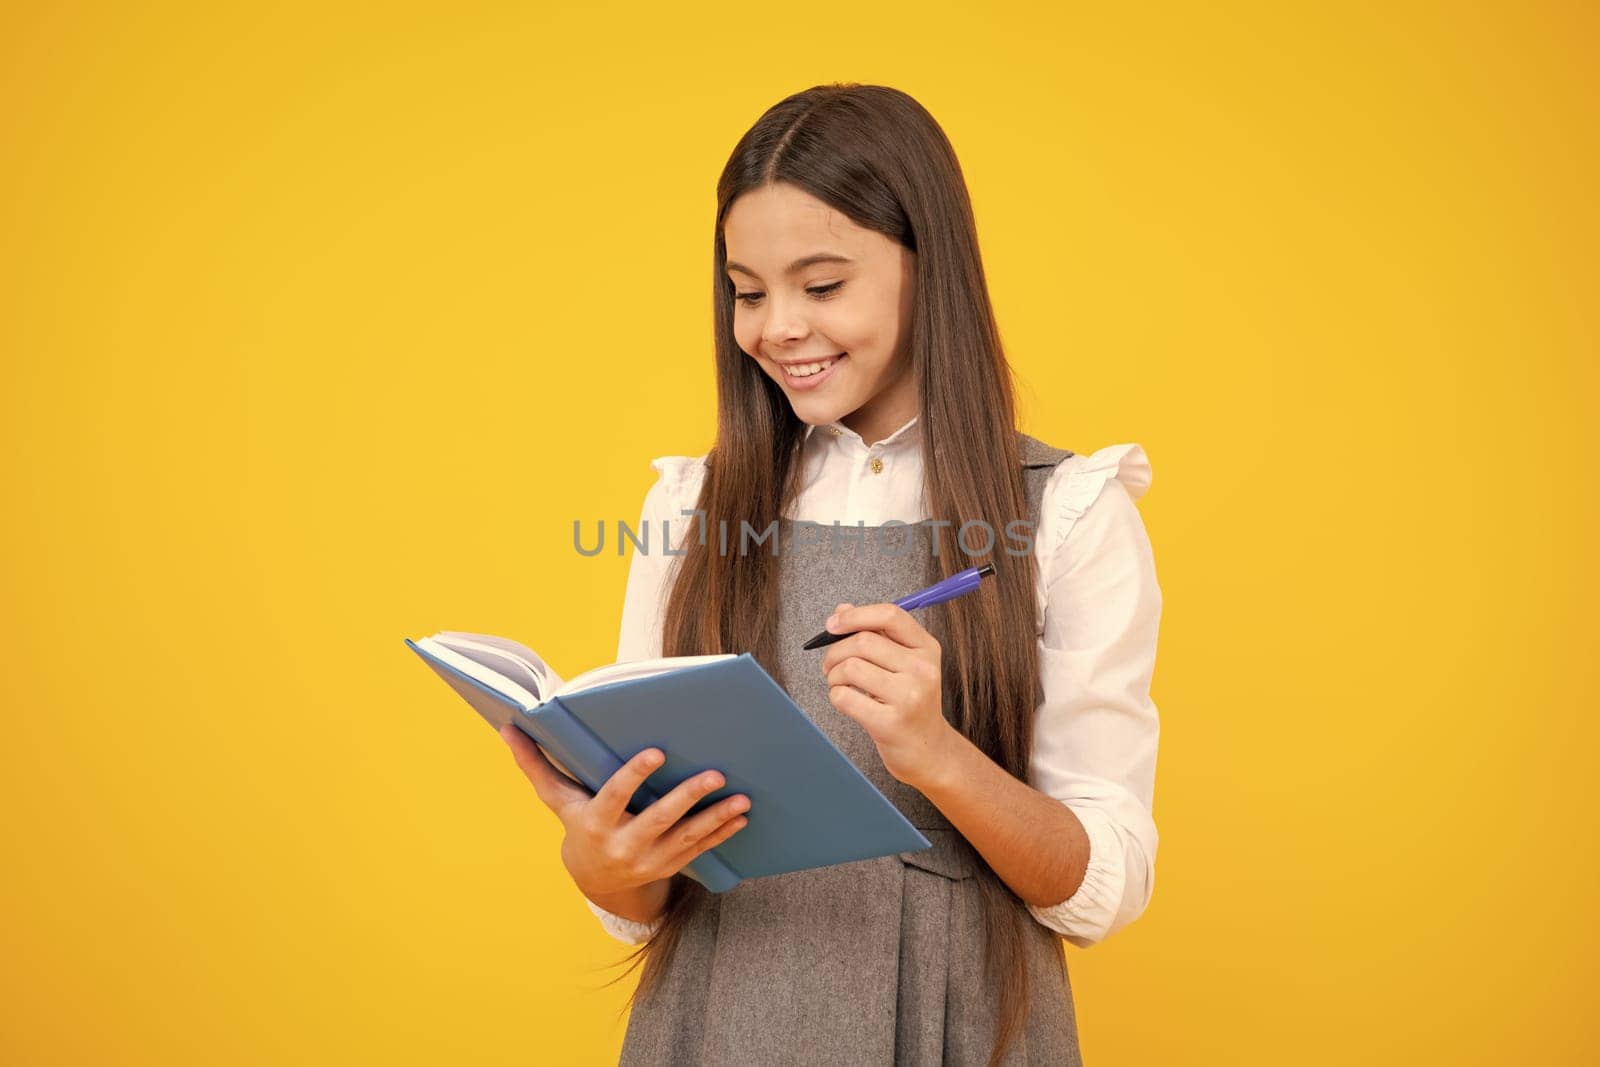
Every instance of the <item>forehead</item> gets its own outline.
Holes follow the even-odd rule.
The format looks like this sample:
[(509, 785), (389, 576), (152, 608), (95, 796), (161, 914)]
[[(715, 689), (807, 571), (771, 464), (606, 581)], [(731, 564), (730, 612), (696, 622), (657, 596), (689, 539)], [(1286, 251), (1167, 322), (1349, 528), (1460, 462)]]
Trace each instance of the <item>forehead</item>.
[(842, 252), (856, 257), (869, 255), (873, 239), (886, 240), (883, 236), (861, 227), (829, 205), (790, 184), (762, 186), (739, 197), (730, 208), (723, 223), (727, 258), (750, 266), (764, 274), (770, 271), (778, 273), (795, 257), (821, 251)]

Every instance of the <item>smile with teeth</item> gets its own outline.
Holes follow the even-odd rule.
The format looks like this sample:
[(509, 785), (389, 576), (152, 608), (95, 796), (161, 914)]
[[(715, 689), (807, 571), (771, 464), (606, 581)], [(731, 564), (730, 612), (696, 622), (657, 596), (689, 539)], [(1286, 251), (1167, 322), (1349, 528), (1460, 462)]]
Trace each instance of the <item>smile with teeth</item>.
[(789, 364), (783, 365), (784, 373), (791, 377), (809, 377), (825, 370), (838, 360), (841, 356), (834, 356), (817, 362), (805, 364)]

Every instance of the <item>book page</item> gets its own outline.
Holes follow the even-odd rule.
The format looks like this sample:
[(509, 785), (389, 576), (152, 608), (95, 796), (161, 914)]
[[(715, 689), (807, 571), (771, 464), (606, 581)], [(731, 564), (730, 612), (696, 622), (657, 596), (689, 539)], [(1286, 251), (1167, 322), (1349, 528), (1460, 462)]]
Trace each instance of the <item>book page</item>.
[(550, 696), (562, 695), (617, 682), (647, 677), (689, 667), (736, 658), (734, 653), (678, 657), (665, 657), (611, 664), (593, 669), (577, 676), (559, 687)]
[(517, 642), (499, 636), (453, 631), (442, 631), (433, 635), (432, 640), (492, 670), (533, 695), (532, 705), (542, 703), (563, 685), (563, 680), (534, 652)]
[[(477, 677), (508, 693), (507, 683), (517, 691), (509, 694), (531, 706), (544, 703), (552, 697), (612, 683), (646, 677), (688, 667), (734, 658), (734, 654), (658, 658), (609, 664), (589, 670), (565, 682), (532, 650), (513, 640), (493, 635), (454, 631), (441, 631), (426, 639), (433, 647), (442, 646), (478, 667)], [(500, 682), (481, 676), (485, 669)]]
[[(514, 703), (526, 708), (533, 708), (542, 703), (544, 699), (517, 682), (510, 679), (491, 666), (486, 665), (468, 655), (433, 638), (423, 638), (414, 642), (417, 648), (442, 663)], [(499, 725), (499, 717), (494, 708), (488, 708), (458, 688), (459, 692), (492, 724)], [(483, 696), (482, 700), (494, 704), (491, 698)]]

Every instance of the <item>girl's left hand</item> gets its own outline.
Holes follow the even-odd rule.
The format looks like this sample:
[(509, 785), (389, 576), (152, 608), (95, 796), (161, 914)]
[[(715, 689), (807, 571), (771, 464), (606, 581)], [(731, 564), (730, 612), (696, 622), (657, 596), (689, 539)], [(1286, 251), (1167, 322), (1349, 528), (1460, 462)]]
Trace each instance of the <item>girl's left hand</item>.
[(820, 666), (829, 684), (829, 698), (834, 707), (860, 724), (873, 740), (889, 773), (896, 779), (914, 787), (935, 777), (946, 758), (955, 731), (942, 713), (941, 647), (935, 638), (904, 609), (890, 602), (859, 606), (840, 604), (827, 622), (830, 632), (858, 631), (826, 647)]

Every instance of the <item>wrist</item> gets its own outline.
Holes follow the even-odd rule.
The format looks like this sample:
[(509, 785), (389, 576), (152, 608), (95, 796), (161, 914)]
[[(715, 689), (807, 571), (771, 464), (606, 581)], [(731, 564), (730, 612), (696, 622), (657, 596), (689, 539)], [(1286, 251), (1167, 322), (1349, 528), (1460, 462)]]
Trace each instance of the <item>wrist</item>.
[(960, 782), (963, 773), (962, 768), (966, 752), (971, 746), (965, 736), (946, 720), (931, 746), (932, 752), (922, 779), (914, 786), (932, 801), (946, 794)]
[(604, 910), (629, 921), (645, 924), (655, 923), (665, 913), (671, 882), (669, 877), (626, 890), (611, 892), (593, 892), (579, 886), (581, 892), (594, 904)]
[(653, 922), (665, 909), (671, 878), (661, 879), (634, 886), (619, 887), (600, 879), (595, 879), (586, 867), (573, 862), (574, 858), (569, 849), (571, 839), (567, 838), (562, 845), (561, 858), (570, 878), (578, 889), (590, 902), (608, 912), (634, 922)]

